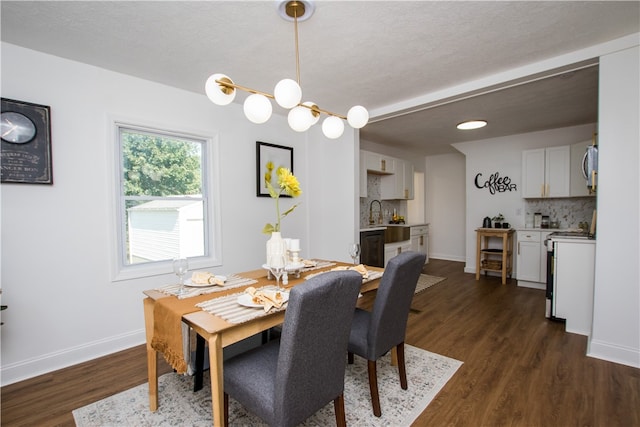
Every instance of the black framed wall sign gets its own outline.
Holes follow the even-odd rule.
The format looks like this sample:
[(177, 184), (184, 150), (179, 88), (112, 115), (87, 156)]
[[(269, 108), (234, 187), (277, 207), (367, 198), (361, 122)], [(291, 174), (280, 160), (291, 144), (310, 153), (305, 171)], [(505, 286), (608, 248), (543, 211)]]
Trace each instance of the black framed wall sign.
[(0, 182), (7, 183), (53, 184), (52, 170), (51, 147), (50, 107), (6, 98), (2, 98), (0, 116)]
[[(266, 172), (266, 164), (270, 161), (274, 164), (273, 179), (276, 180), (275, 171), (279, 167), (284, 167), (290, 170), (293, 175), (293, 147), (288, 147), (257, 141), (256, 144), (256, 187), (257, 197), (271, 197), (265, 183), (264, 179)], [(283, 193), (280, 197), (291, 197)], [(276, 181), (272, 181), (272, 185), (276, 185)]]

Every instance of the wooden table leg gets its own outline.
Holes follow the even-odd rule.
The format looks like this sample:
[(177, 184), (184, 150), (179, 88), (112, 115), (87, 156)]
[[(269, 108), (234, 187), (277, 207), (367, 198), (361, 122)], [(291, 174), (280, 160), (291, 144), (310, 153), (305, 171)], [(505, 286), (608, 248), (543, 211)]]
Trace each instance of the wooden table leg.
[(158, 386), (157, 363), (157, 351), (151, 347), (151, 342), (153, 334), (154, 326), (153, 310), (155, 302), (150, 298), (146, 298), (143, 300), (144, 308), (146, 338), (147, 359), (148, 371), (149, 397), (149, 407), (152, 412), (156, 411), (158, 407)]
[(501, 274), (502, 284), (504, 285), (506, 284), (507, 262), (508, 247), (507, 249), (508, 232), (503, 234), (502, 251), (502, 269)]
[(476, 261), (476, 280), (479, 280), (480, 276), (480, 272), (481, 252), (481, 238), (480, 234), (477, 234), (477, 240)]
[(223, 355), (221, 343), (221, 338), (219, 334), (213, 334), (208, 338), (209, 346), (210, 372), (211, 382), (212, 407), (213, 415), (213, 425), (221, 427), (224, 425), (224, 406), (223, 359)]

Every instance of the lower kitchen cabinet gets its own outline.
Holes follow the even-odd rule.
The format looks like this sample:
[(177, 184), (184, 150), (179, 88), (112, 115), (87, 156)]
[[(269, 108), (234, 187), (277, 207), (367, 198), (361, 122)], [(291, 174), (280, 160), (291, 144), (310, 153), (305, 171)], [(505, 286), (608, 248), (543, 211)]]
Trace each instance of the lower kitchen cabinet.
[(516, 262), (517, 269), (516, 276), (519, 286), (540, 289), (546, 289), (546, 260), (547, 252), (544, 242), (550, 232), (546, 231), (528, 230), (519, 230), (516, 234), (517, 237)]
[(385, 263), (385, 232), (384, 228), (379, 230), (363, 231), (360, 234), (360, 241), (361, 249), (360, 262), (368, 266), (384, 267)]
[(424, 225), (420, 226), (412, 226), (410, 231), (411, 241), (411, 250), (417, 252), (425, 254), (425, 264), (427, 264), (429, 260), (428, 251), (428, 225)]
[(407, 240), (402, 242), (392, 243), (385, 244), (384, 255), (384, 265), (386, 268), (386, 265), (390, 259), (398, 255), (403, 252), (410, 251), (412, 250), (411, 241)]

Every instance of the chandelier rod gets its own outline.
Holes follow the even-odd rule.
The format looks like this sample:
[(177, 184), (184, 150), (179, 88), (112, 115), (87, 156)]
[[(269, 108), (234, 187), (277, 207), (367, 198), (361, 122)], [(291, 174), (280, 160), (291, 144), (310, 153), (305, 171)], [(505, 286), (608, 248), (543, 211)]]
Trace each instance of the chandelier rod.
[[(217, 79), (215, 81), (220, 87), (227, 88), (233, 88), (242, 90), (246, 92), (255, 94), (259, 94), (271, 99), (275, 99), (274, 95), (261, 91), (257, 90), (228, 81)], [(314, 104), (313, 106), (302, 104), (297, 105), (311, 110), (315, 117), (318, 113), (322, 113), (340, 118), (344, 120), (348, 120), (346, 116), (323, 109)]]
[[(296, 70), (297, 83), (301, 88), (300, 79), (300, 71), (299, 50), (298, 27), (298, 17), (297, 13), (298, 9), (298, 3), (294, 1), (292, 6), (294, 15), (294, 26), (295, 36)], [(303, 5), (302, 8), (305, 9)], [(303, 11), (304, 14), (304, 9)]]

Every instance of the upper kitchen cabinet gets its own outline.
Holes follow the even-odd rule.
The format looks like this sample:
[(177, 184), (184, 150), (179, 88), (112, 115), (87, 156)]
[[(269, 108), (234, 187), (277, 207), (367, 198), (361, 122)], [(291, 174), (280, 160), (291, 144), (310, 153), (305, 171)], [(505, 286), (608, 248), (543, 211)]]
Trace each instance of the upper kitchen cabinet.
[(380, 195), (382, 200), (408, 200), (414, 198), (414, 167), (412, 163), (398, 159), (395, 159), (395, 174), (381, 177)]
[(564, 197), (570, 197), (570, 176), (571, 154), (571, 148), (569, 145), (522, 151), (522, 178), (523, 198)]
[(385, 175), (390, 174), (394, 174), (396, 166), (395, 167), (396, 159), (376, 153), (371, 152), (363, 151), (365, 160), (366, 168), (367, 172), (377, 174)]

